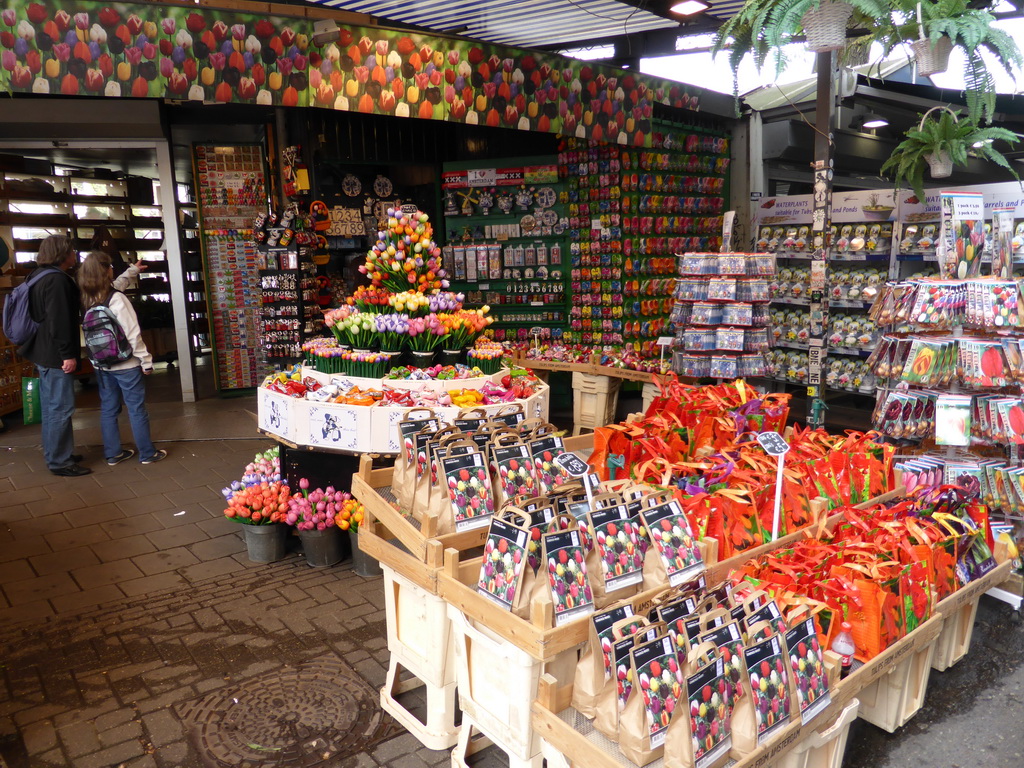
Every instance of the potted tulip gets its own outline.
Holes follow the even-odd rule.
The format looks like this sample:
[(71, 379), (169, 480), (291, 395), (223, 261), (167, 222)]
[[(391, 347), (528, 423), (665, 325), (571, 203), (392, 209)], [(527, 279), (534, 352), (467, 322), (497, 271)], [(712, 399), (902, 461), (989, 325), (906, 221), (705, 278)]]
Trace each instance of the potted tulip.
[(342, 505), (335, 515), (335, 523), (340, 530), (347, 533), (349, 538), (355, 572), (359, 575), (366, 577), (381, 576), (381, 570), (378, 562), (359, 547), (359, 538), (358, 533), (365, 516), (365, 509), (363, 505), (353, 498), (348, 498)]
[(343, 538), (336, 524), (336, 515), (352, 497), (349, 493), (337, 490), (332, 486), (310, 490), (310, 481), (303, 477), (299, 482), (299, 489), (287, 502), (284, 522), (297, 530), (307, 562), (311, 567), (327, 567), (337, 564), (349, 556), (347, 539)]
[[(1018, 179), (1017, 173), (1001, 152), (994, 148), (993, 141), (1004, 141), (1011, 144), (1017, 143), (1017, 135), (1008, 130), (992, 126), (980, 127), (971, 118), (959, 118), (954, 111), (946, 107), (939, 107), (925, 112), (919, 124), (907, 131), (905, 137), (881, 167), (882, 174), (892, 174), (897, 187), (904, 183), (908, 184), (922, 201), (925, 197), (923, 186), (925, 166), (929, 167), (932, 178), (938, 179), (950, 176), (955, 165), (966, 166), (968, 158), (971, 154), (987, 159), (1008, 170)], [(932, 115), (937, 109), (940, 113), (938, 119)]]

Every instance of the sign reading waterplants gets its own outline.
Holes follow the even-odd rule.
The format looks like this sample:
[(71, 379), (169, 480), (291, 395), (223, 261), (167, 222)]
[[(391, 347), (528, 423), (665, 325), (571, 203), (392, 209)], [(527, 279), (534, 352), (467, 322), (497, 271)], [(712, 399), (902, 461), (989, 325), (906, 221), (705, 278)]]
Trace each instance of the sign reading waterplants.
[(12, 0), (0, 14), (0, 87), (24, 93), (120, 97), (124, 96), (318, 107), (542, 131), (638, 146), (650, 146), (653, 103), (696, 109), (699, 101), (686, 86), (559, 56), (472, 42), (369, 27), (341, 27), (336, 41), (315, 46), (311, 20), (194, 6)]

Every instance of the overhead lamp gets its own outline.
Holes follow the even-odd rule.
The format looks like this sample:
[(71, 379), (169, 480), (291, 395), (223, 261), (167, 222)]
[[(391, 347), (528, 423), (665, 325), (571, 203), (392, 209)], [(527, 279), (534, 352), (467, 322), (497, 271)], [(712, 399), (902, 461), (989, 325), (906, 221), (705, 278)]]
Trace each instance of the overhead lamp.
[(333, 19), (322, 19), (314, 22), (312, 41), (313, 44), (319, 47), (338, 40), (341, 30)]
[(710, 3), (703, 0), (681, 0), (681, 2), (677, 2), (671, 5), (669, 9), (670, 13), (682, 16), (691, 16), (706, 10), (712, 7)]
[(881, 128), (889, 125), (889, 121), (885, 118), (879, 115), (872, 113), (867, 113), (862, 116), (861, 121), (861, 128), (874, 129)]

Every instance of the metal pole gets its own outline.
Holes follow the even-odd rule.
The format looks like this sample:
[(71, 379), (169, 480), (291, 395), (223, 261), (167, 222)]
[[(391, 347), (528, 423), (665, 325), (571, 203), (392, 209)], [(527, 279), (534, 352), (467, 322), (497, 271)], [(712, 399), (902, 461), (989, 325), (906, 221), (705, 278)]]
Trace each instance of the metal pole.
[(817, 54), (817, 88), (813, 172), (814, 177), (812, 231), (813, 255), (811, 265), (810, 304), (810, 323), (807, 399), (807, 423), (814, 428), (823, 426), (825, 406), (821, 391), (822, 371), (826, 354), (824, 342), (828, 308), (825, 289), (827, 269), (833, 174), (833, 151), (832, 130), (835, 108), (835, 76), (833, 56), (830, 52)]

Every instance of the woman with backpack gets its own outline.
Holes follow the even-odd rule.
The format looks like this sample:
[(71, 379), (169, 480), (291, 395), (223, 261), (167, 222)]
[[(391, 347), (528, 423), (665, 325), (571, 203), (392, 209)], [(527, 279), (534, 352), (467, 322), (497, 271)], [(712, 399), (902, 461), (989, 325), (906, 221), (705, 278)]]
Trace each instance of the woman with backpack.
[(99, 251), (88, 254), (79, 269), (78, 278), (84, 316), (83, 327), (88, 353), (96, 371), (101, 401), (101, 427), (107, 464), (113, 466), (131, 458), (136, 452), (130, 448), (122, 449), (117, 419), (122, 409), (122, 402), (127, 405), (130, 423), (142, 464), (156, 463), (166, 457), (167, 451), (156, 449), (151, 438), (148, 412), (145, 405), (145, 389), (144, 376), (152, 373), (152, 357), (144, 344), (135, 310), (125, 295), (112, 287), (114, 269), (111, 256)]

